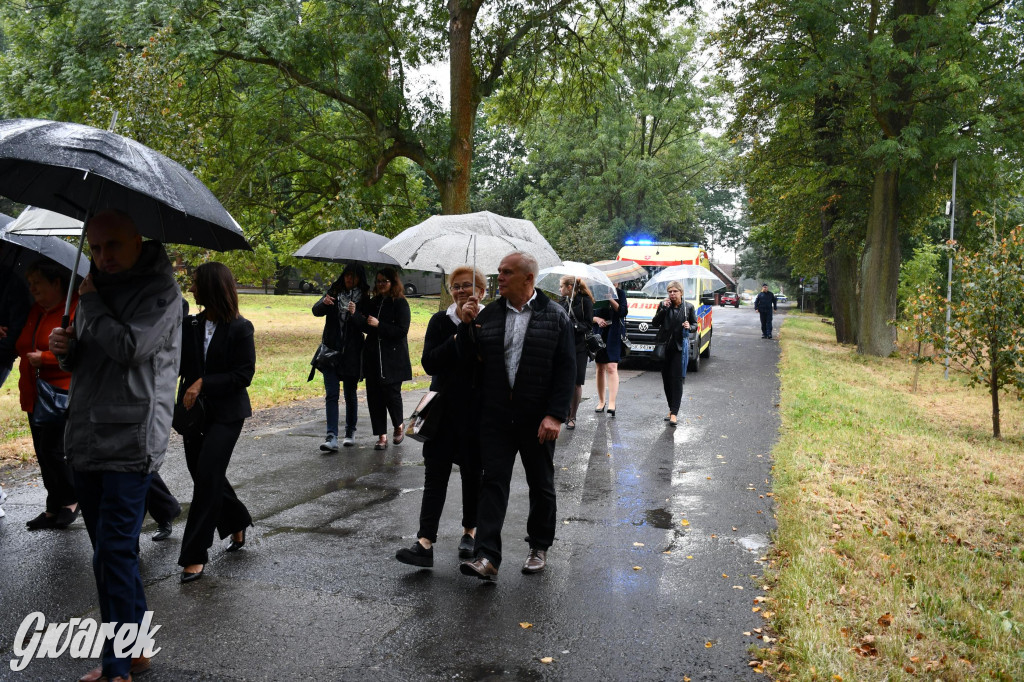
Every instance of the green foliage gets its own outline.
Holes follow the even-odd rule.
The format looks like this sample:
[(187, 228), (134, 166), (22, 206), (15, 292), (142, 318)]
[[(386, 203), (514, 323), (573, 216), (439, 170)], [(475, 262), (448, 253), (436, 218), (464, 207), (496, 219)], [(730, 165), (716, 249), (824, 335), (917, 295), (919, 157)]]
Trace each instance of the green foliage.
[(991, 237), (977, 252), (957, 252), (954, 268), (956, 287), (949, 333), (948, 353), (951, 359), (966, 372), (972, 385), (981, 384), (988, 386), (992, 397), (993, 411), (993, 436), (1000, 436), (998, 397), (1001, 390), (1012, 385), (1021, 388), (1024, 375), (1024, 227), (1019, 225), (1009, 230), (1001, 229), (995, 218), (979, 212), (979, 223)]
[(925, 243), (915, 249), (912, 258), (901, 264), (898, 294), (900, 303), (900, 309), (904, 316), (910, 313), (909, 306), (920, 297), (937, 295), (940, 272), (940, 265), (943, 253), (937, 245)]

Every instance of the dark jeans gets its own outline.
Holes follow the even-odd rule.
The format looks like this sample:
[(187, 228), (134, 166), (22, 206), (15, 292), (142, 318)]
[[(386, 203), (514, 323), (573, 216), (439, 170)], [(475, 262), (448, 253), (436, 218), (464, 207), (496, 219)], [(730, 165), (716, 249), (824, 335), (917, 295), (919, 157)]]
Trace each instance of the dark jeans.
[(392, 425), (397, 428), (403, 423), (403, 407), (400, 383), (383, 383), (368, 377), (366, 381), (366, 393), (373, 434), (377, 436), (388, 433), (387, 422), (388, 415), (390, 415)]
[[(420, 524), (417, 537), (427, 539), (432, 543), (436, 543), (439, 523), (446, 498), (449, 480), (453, 464), (452, 451), (446, 447), (437, 448), (440, 452), (427, 452), (431, 442), (424, 444), (424, 478), (425, 484), (420, 515)], [(478, 508), (481, 480), (481, 469), (478, 459), (466, 457), (477, 461), (468, 464), (464, 462), (459, 466), (462, 486), (462, 527), (467, 528), (477, 527)]]
[(760, 316), (762, 332), (762, 337), (764, 338), (771, 337), (773, 328), (772, 325), (773, 317), (773, 313), (769, 311), (770, 312), (759, 312)]
[(325, 390), (326, 418), (328, 434), (338, 435), (339, 411), (339, 399), (341, 387), (343, 386), (346, 411), (346, 436), (356, 430), (358, 410), (358, 398), (357, 393), (358, 377), (341, 377), (332, 370), (327, 370), (323, 375)]
[(158, 473), (153, 473), (150, 488), (147, 495), (146, 506), (150, 515), (158, 524), (172, 521), (180, 515), (182, 510), (180, 504), (170, 491)]
[(57, 513), (61, 508), (75, 504), (77, 499), (71, 470), (65, 458), (64, 439), (66, 421), (62, 420), (55, 423), (38, 425), (29, 423), (35, 452), (46, 492), (46, 512)]
[(239, 437), (244, 419), (228, 423), (210, 423), (204, 436), (184, 441), (186, 464), (194, 483), (193, 499), (190, 506), (178, 563), (182, 567), (194, 564), (206, 564), (208, 560), (208, 550), (213, 542), (213, 535), (215, 527), (221, 538), (243, 530), (252, 524), (252, 519), (246, 507), (237, 497), (226, 477), (226, 471), (235, 445)]
[(554, 541), (556, 518), (556, 501), (553, 460), (555, 441), (538, 443), (537, 434), (540, 421), (524, 425), (512, 424), (498, 432), (485, 430), (481, 435), (481, 462), (483, 468), (476, 539), (476, 557), (487, 557), (497, 568), (501, 562), (501, 532), (507, 510), (512, 473), (517, 452), (522, 460), (529, 489), (529, 511), (527, 523), (528, 541), (531, 548), (547, 550)]
[[(141, 623), (147, 608), (143, 585), (139, 571), (137, 545), (145, 510), (145, 501), (151, 479), (151, 474), (120, 472), (86, 472), (74, 470), (73, 475), (81, 512), (93, 547), (93, 565), (102, 619), (103, 623)], [(112, 638), (104, 642), (102, 657), (103, 675), (109, 679), (119, 676), (128, 677), (131, 657), (116, 658)]]

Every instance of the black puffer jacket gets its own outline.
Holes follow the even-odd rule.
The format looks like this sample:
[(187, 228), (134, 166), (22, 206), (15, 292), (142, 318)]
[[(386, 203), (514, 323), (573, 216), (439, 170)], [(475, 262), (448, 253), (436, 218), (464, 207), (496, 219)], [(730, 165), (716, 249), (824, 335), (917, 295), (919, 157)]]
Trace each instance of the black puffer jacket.
[(478, 374), (482, 429), (506, 429), (512, 421), (518, 424), (539, 425), (545, 416), (551, 416), (563, 422), (568, 415), (575, 384), (576, 362), (575, 343), (572, 325), (564, 310), (538, 290), (531, 304), (532, 311), (516, 376), (514, 388), (510, 387), (506, 370), (504, 349), (505, 325), (508, 306), (505, 297), (500, 297), (482, 310), (470, 328), (464, 323), (459, 326), (460, 349), (464, 358), (475, 358), (481, 363)]

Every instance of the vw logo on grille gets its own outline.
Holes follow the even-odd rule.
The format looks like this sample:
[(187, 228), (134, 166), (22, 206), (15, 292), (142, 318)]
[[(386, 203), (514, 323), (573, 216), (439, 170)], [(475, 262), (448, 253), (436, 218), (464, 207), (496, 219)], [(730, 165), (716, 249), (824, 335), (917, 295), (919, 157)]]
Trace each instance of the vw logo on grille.
[(647, 332), (649, 328), (649, 324), (645, 322), (638, 324), (638, 328), (640, 332)]

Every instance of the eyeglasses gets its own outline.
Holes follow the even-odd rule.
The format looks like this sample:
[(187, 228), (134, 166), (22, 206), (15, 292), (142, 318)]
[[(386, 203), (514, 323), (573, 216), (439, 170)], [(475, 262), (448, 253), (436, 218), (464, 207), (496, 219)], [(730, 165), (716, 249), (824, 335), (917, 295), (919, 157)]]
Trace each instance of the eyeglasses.
[(390, 281), (385, 279), (376, 279), (375, 281), (377, 286), (390, 284)]
[(471, 290), (475, 286), (471, 283), (466, 283), (464, 284), (454, 284), (450, 287), (452, 291)]

